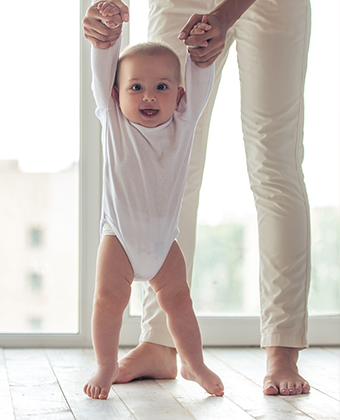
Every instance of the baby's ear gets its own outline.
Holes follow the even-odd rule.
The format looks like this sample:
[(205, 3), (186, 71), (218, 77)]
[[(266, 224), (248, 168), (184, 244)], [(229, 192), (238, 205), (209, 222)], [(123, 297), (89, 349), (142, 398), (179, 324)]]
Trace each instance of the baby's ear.
[(120, 106), (119, 99), (119, 91), (117, 86), (115, 85), (114, 84), (112, 91), (112, 97), (115, 103), (119, 106)]
[(184, 94), (184, 92), (185, 92), (183, 87), (179, 87), (178, 90), (176, 102), (177, 104), (176, 109), (178, 108), (180, 101)]

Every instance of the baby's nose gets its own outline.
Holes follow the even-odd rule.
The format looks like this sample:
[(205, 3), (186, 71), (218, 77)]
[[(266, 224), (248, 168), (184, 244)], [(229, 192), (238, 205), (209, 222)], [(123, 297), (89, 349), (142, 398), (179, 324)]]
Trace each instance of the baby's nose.
[(149, 91), (145, 91), (143, 98), (143, 100), (147, 102), (151, 101), (152, 102), (156, 100), (154, 93)]

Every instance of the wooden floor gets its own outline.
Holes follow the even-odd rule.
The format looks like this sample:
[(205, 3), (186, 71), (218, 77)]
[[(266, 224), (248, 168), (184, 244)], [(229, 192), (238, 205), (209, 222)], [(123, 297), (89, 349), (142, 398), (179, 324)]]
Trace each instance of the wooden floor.
[[(312, 385), (311, 394), (291, 397), (263, 397), (261, 386), (265, 366), (264, 351), (253, 348), (205, 348), (205, 358), (207, 365), (217, 372), (224, 381), (226, 392), (223, 398), (210, 396), (195, 383), (187, 381), (179, 377), (175, 380), (142, 380), (112, 386), (108, 401), (90, 400), (82, 391), (83, 385), (94, 369), (95, 364), (93, 351), (88, 349), (0, 349), (0, 420), (24, 419), (61, 420), (106, 420), (110, 419), (169, 420), (195, 419), (208, 420), (241, 420), (245, 419), (278, 420), (312, 419), (321, 420), (340, 420), (339, 378), (340, 364), (340, 347), (326, 348), (318, 347), (305, 350), (300, 354), (300, 372)], [(129, 350), (124, 348), (120, 350), (120, 357)]]

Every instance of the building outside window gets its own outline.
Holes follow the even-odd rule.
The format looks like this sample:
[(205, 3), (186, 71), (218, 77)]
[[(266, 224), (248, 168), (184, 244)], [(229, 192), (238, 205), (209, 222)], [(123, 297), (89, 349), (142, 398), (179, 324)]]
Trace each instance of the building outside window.
[(43, 238), (43, 234), (42, 229), (38, 228), (31, 228), (29, 231), (29, 243), (31, 247), (38, 247), (42, 245)]

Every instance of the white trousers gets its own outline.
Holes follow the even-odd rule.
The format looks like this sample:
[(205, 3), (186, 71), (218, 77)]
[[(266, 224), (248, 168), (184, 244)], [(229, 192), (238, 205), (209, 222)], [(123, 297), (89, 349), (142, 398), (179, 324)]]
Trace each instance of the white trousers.
[[(309, 206), (301, 166), (303, 158), (303, 94), (310, 34), (310, 0), (257, 0), (227, 33), (226, 47), (216, 62), (216, 70), (214, 88), (209, 102), (199, 122), (196, 132), (183, 204), (180, 219), (180, 233), (178, 240), (186, 259), (189, 285), (192, 274), (199, 195), (203, 174), (210, 118), (223, 67), (227, 58), (229, 47), (236, 41), (241, 91), (241, 114), (248, 173), (257, 211), (259, 236), (261, 311), (261, 346), (307, 347), (307, 302), (310, 274), (310, 235)], [(192, 13), (207, 13), (218, 4), (219, 0), (149, 0), (150, 7), (149, 26), (149, 39), (162, 39), (171, 45), (184, 62), (185, 48), (177, 38), (179, 31)], [(144, 293), (141, 340), (175, 347), (166, 326), (166, 317), (157, 304), (155, 295), (147, 282), (144, 286)], [(224, 299), (232, 299), (231, 295)]]

